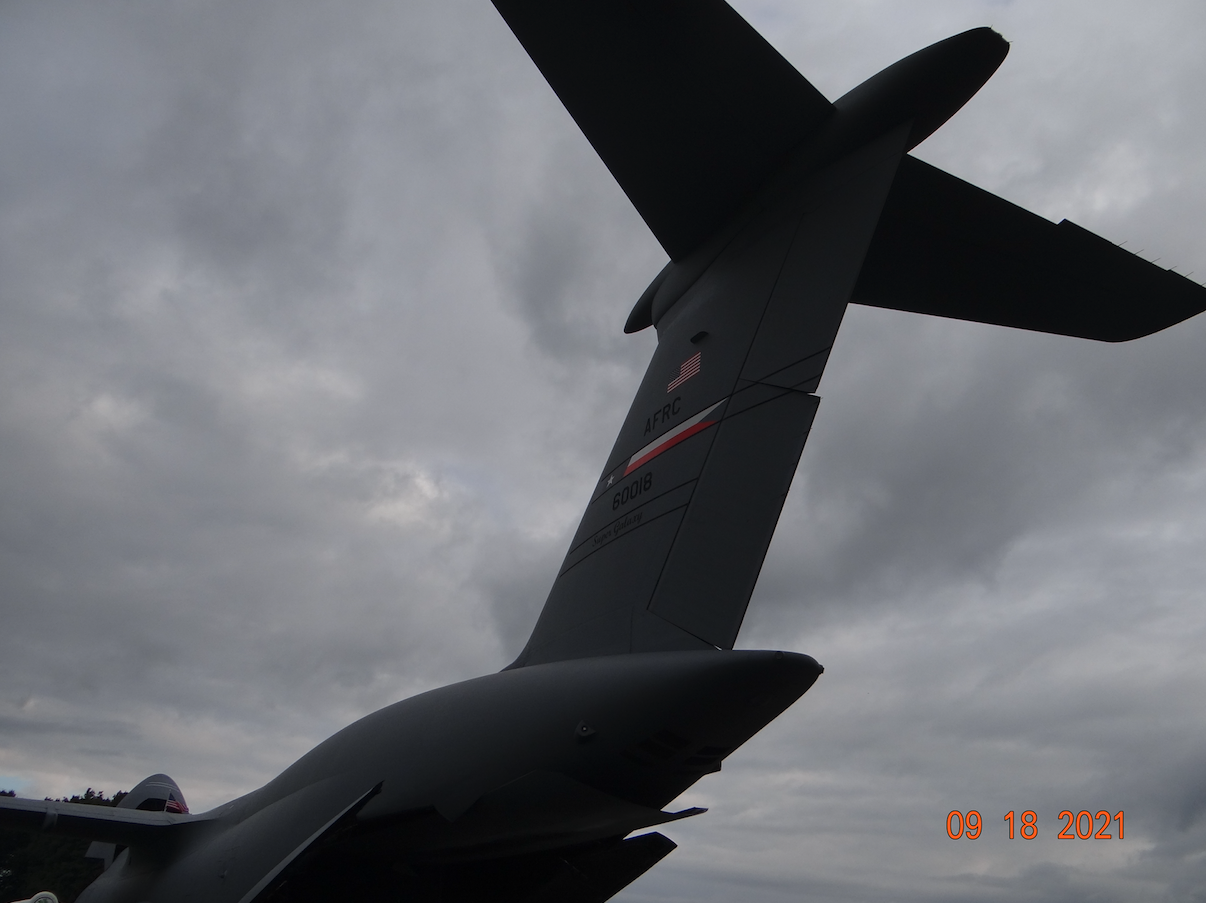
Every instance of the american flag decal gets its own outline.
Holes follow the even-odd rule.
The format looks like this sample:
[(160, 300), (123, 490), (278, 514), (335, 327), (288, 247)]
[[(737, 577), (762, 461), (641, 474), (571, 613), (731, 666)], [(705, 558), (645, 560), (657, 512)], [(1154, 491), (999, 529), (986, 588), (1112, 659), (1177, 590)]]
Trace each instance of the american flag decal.
[(686, 381), (700, 372), (701, 366), (701, 352), (697, 352), (691, 357), (681, 364), (679, 375), (667, 385), (667, 393), (672, 392)]

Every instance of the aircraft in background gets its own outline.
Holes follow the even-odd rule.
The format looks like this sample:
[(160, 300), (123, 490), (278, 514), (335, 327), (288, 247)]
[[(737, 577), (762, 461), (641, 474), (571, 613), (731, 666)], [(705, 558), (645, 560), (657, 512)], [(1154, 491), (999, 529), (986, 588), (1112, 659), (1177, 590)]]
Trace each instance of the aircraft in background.
[(1053, 224), (908, 155), (971, 98), (1002, 63), (1009, 45), (990, 28), (970, 30), (907, 57), (833, 102), (827, 100), (722, 0), (493, 1), (671, 258), (636, 303), (624, 331), (656, 327), (659, 343), (530, 638), (516, 661), (503, 671), (405, 699), (356, 722), (325, 741), (261, 789), (203, 814), (190, 814), (179, 786), (162, 774), (143, 780), (115, 809), (22, 799), (0, 799), (0, 824), (85, 837), (106, 871), (80, 898), (84, 903), (301, 902), (351, 895), (426, 901), (605, 901), (675, 848), (661, 833), (631, 834), (703, 811), (663, 809), (812, 687), (823, 669), (806, 654), (733, 650), (734, 643), (817, 408), (816, 392), (848, 302), (1116, 342), (1149, 334), (1206, 310), (1206, 290), (1066, 221)]

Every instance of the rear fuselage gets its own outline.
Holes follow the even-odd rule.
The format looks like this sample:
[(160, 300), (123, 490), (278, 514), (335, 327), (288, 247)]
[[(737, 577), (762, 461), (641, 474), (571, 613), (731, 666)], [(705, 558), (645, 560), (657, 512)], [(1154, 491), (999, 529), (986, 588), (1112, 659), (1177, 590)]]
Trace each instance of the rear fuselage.
[[(176, 844), (152, 850), (126, 850), (80, 900), (86, 903), (105, 901), (239, 901), (278, 877), (299, 855), (337, 857), (349, 851), (398, 865), (482, 860), (578, 846), (669, 820), (659, 810), (792, 703), (815, 681), (821, 669), (809, 656), (776, 652), (703, 651), (639, 654), (568, 661), (502, 672), (421, 694), (371, 714), (329, 738), (263, 788), (223, 806)], [(332, 837), (328, 829), (343, 816), (342, 830)]]

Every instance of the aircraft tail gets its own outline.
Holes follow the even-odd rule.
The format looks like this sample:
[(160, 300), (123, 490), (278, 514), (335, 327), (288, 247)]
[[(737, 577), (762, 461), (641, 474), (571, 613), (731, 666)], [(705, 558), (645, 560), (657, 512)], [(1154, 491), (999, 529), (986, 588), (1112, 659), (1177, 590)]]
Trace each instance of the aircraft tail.
[(658, 322), (659, 344), (532, 635), (515, 666), (586, 656), (646, 651), (732, 647), (820, 400), (814, 394), (908, 136), (904, 125), (847, 158), (801, 180), (737, 234)]
[(848, 301), (1110, 341), (1146, 335), (1206, 309), (1206, 290), (1066, 222), (1056, 225), (907, 155), (971, 97), (1003, 61), (1009, 45), (992, 29), (972, 29), (904, 58), (831, 104), (722, 0), (494, 0), (497, 7), (672, 259), (638, 300), (624, 331), (657, 326), (659, 344), (528, 644), (513, 666), (624, 652), (732, 648), (818, 404), (815, 392)]

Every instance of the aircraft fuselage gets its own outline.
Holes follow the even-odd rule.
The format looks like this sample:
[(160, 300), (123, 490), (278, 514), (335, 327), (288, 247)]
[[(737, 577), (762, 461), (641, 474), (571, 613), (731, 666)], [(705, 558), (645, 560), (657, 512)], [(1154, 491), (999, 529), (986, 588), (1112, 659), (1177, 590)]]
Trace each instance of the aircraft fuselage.
[(422, 872), (425, 867), (459, 861), (518, 856), (585, 845), (682, 816), (659, 811), (800, 696), (822, 669), (809, 656), (776, 652), (701, 651), (657, 653), (575, 660), (501, 672), (420, 694), (365, 717), (329, 738), (267, 785), (192, 822), (178, 825), (179, 843), (125, 851), (80, 899), (82, 903), (122, 903), (139, 900), (239, 901), (280, 883), (277, 899), (290, 899), (288, 866), (305, 850), (309, 869), (344, 869), (348, 856), (365, 857)]

